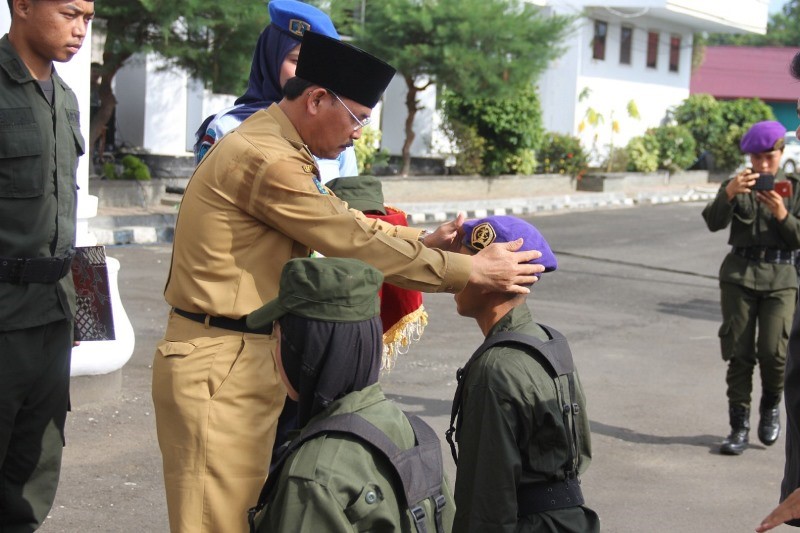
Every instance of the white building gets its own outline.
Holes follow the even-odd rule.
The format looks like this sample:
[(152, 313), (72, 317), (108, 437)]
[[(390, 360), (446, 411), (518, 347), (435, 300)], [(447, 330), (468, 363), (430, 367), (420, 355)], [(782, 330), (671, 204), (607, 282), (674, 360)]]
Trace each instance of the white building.
[[(688, 97), (692, 63), (693, 34), (702, 32), (765, 33), (768, 16), (768, 0), (620, 0), (612, 6), (602, 6), (590, 0), (546, 0), (546, 4), (554, 13), (573, 14), (582, 8), (583, 14), (565, 43), (566, 53), (552, 64), (539, 83), (545, 128), (550, 131), (581, 136), (585, 146), (592, 146), (596, 133), (598, 145), (604, 149), (612, 139), (612, 119), (619, 122), (619, 133), (613, 134), (614, 145), (624, 145), (631, 137), (641, 134), (646, 128), (659, 125), (668, 109)], [(605, 120), (595, 128), (585, 123), (589, 107), (601, 114)], [(632, 99), (641, 115), (639, 121), (630, 117), (626, 108)], [(581, 99), (581, 93), (588, 88), (588, 96)], [(581, 122), (586, 126), (581, 134)]]
[[(555, 61), (539, 81), (545, 128), (549, 131), (580, 135), (588, 149), (595, 142), (604, 151), (611, 140), (618, 146), (647, 128), (661, 123), (667, 110), (689, 96), (693, 34), (702, 32), (765, 33), (768, 16), (768, 0), (619, 0), (612, 5), (600, 5), (591, 0), (530, 0), (552, 13), (580, 15), (564, 44), (565, 53)], [(151, 55), (129, 63), (116, 77), (118, 141), (133, 146), (141, 146), (153, 153), (186, 156), (194, 142), (194, 133), (205, 116), (230, 105), (234, 97), (211, 95), (181, 72), (160, 70), (157, 57)], [(381, 116), (383, 135), (382, 144), (391, 154), (400, 154), (405, 135), (405, 82), (398, 75), (387, 89)], [(416, 114), (414, 126), (416, 137), (411, 149), (414, 156), (438, 155), (444, 144), (438, 130), (439, 118), (435, 110), (436, 89), (432, 86), (418, 96), (423, 108)], [(602, 125), (580, 128), (590, 107), (604, 118)], [(627, 106), (633, 99), (641, 117), (637, 120), (628, 117)], [(619, 133), (612, 134), (612, 121), (619, 121)], [(586, 88), (589, 95), (578, 101)]]

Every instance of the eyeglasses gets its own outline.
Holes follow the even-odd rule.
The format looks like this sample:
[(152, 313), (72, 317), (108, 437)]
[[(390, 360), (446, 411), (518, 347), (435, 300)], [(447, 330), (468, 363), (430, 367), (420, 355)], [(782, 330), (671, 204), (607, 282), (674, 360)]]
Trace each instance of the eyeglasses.
[(362, 120), (359, 119), (352, 111), (341, 99), (338, 95), (329, 89), (326, 89), (330, 94), (336, 98), (339, 102), (348, 112), (356, 123), (357, 124), (353, 127), (353, 131), (357, 131), (363, 128), (368, 125), (371, 121), (371, 117), (368, 117)]

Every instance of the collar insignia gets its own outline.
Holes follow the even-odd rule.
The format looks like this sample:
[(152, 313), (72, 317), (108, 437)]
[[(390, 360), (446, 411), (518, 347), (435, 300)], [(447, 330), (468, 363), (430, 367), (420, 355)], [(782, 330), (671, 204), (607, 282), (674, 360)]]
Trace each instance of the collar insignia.
[(488, 221), (483, 223), (474, 228), (471, 234), (470, 241), (472, 247), (477, 250), (482, 250), (494, 242), (497, 237), (495, 230)]
[(302, 37), (305, 31), (310, 30), (311, 28), (310, 24), (304, 21), (296, 19), (291, 19), (289, 22), (289, 31), (294, 34)]
[(314, 166), (310, 164), (303, 164), (302, 167), (303, 171), (307, 173), (313, 173), (314, 169)]

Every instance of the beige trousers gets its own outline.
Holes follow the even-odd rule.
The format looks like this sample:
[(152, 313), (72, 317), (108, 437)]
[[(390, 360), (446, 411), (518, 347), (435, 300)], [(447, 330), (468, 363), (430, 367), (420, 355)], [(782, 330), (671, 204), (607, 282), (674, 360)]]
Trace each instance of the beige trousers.
[(286, 393), (274, 360), (276, 339), (270, 336), (235, 332), (203, 325), (171, 313), (164, 339), (158, 344), (154, 358), (152, 392), (155, 409), (158, 440), (162, 455), (170, 528), (173, 533), (220, 533), (248, 531), (246, 513), (255, 503), (267, 475), (277, 424)]

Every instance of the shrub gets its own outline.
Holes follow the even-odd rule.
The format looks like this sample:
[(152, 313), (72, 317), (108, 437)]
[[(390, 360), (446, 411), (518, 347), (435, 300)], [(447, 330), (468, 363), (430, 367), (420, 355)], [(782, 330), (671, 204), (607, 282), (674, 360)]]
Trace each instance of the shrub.
[(151, 180), (151, 175), (148, 167), (142, 160), (135, 156), (129, 154), (122, 158), (121, 162), (123, 169), (119, 177), (121, 179), (143, 181), (147, 181)]
[(632, 138), (628, 143), (625, 150), (629, 158), (628, 169), (633, 171), (642, 172), (653, 172), (658, 169), (659, 163), (659, 149), (655, 135), (645, 135)]
[(356, 155), (359, 174), (370, 174), (374, 166), (385, 164), (388, 160), (389, 156), (388, 152), (384, 149), (379, 148), (382, 132), (371, 126), (367, 126), (361, 130), (361, 137), (354, 142), (354, 148)]
[[(538, 97), (533, 86), (528, 86), (509, 98), (482, 98), (470, 100), (464, 97), (445, 90), (443, 93), (442, 106), (445, 121), (451, 124), (458, 122), (464, 126), (473, 128), (476, 135), (484, 140), (485, 149), (482, 156), (483, 173), (489, 175), (523, 172), (533, 168), (532, 154), (541, 144), (543, 133), (541, 110)], [(468, 129), (453, 127), (451, 131), (468, 132)]]
[(483, 159), (487, 141), (478, 135), (477, 130), (474, 126), (470, 126), (456, 120), (445, 121), (443, 127), (445, 134), (452, 144), (456, 148), (455, 159), (456, 163), (452, 171), (456, 174), (467, 175), (478, 175), (483, 174)]
[(701, 152), (710, 148), (712, 144), (712, 139), (718, 136), (719, 132), (726, 128), (720, 104), (713, 96), (706, 94), (697, 94), (689, 97), (669, 113), (671, 120), (687, 128), (695, 141), (697, 150)]
[(539, 163), (538, 172), (543, 173), (569, 174), (573, 176), (581, 176), (586, 170), (588, 166), (588, 156), (582, 146), (578, 137), (551, 132), (546, 134), (540, 149), (537, 154)]
[(624, 147), (614, 147), (613, 145), (609, 147), (609, 154), (604, 162), (599, 167), (606, 169), (607, 172), (622, 172), (628, 169), (630, 158)]
[(662, 126), (648, 130), (646, 135), (653, 135), (658, 149), (658, 167), (673, 172), (686, 169), (696, 160), (696, 143), (689, 130), (685, 126), (675, 125), (670, 126)]
[(112, 180), (120, 178), (117, 173), (116, 167), (113, 162), (105, 162), (102, 166), (102, 174), (105, 179)]
[(714, 156), (715, 166), (722, 170), (732, 170), (741, 163), (742, 157), (738, 145), (742, 135), (753, 123), (765, 120), (775, 120), (771, 108), (758, 99), (740, 99), (728, 101), (718, 101), (709, 95), (692, 95), (670, 112), (671, 119), (688, 128), (696, 143), (695, 156), (707, 150)]

